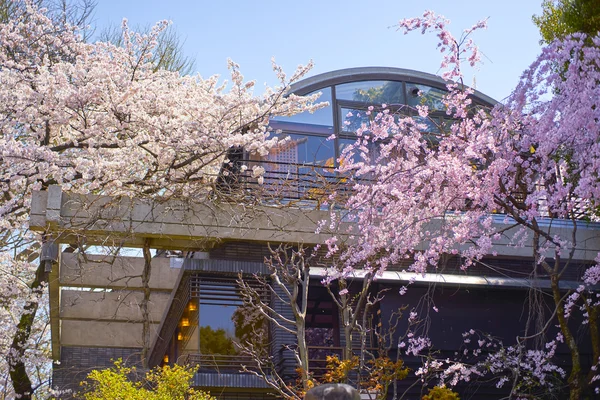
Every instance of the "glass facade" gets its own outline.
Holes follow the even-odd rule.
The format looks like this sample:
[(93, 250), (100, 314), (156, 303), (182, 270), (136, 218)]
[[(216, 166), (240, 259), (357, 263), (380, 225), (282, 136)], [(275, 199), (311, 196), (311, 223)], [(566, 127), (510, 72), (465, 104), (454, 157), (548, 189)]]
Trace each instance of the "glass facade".
[(336, 85), (336, 96), (337, 100), (356, 102), (368, 105), (373, 104), (401, 105), (405, 103), (404, 83), (400, 81), (359, 81)]
[[(374, 69), (373, 78), (347, 76), (342, 78), (329, 77), (319, 82), (313, 83), (308, 90), (296, 90), (297, 95), (306, 95), (321, 93), (318, 102), (328, 102), (327, 106), (313, 113), (306, 112), (290, 117), (276, 117), (271, 120), (271, 126), (278, 137), (284, 140), (265, 157), (252, 159), (252, 165), (262, 165), (265, 169), (265, 187), (270, 190), (278, 187), (281, 195), (290, 198), (310, 197), (316, 186), (331, 182), (336, 176), (335, 169), (344, 161), (341, 157), (344, 149), (355, 141), (355, 132), (368, 123), (384, 108), (399, 118), (412, 117), (420, 124), (424, 133), (431, 135), (432, 142), (436, 141), (435, 136), (450, 128), (452, 120), (446, 113), (446, 106), (444, 97), (447, 92), (444, 82), (433, 76), (429, 81), (423, 77), (427, 74), (413, 73), (417, 76), (399, 74), (390, 79), (390, 73), (379, 73), (387, 79), (376, 78), (378, 72)], [(429, 116), (425, 118), (418, 116), (417, 106), (428, 106)], [(474, 107), (487, 103), (491, 104), (487, 99), (482, 101), (474, 98)]]

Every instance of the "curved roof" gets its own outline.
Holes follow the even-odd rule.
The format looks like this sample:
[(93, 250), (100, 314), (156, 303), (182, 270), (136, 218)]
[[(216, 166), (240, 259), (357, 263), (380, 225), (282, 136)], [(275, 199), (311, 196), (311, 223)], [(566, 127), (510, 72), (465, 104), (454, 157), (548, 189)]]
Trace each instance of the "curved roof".
[[(299, 95), (303, 95), (327, 86), (350, 82), (373, 80), (383, 80), (402, 81), (429, 85), (433, 87), (437, 87), (446, 90), (447, 81), (436, 75), (408, 69), (389, 67), (358, 67), (356, 68), (342, 69), (324, 73), (310, 77), (296, 83), (291, 86), (291, 91)], [(493, 106), (498, 103), (496, 100), (476, 90), (473, 96), (478, 100), (486, 105)]]

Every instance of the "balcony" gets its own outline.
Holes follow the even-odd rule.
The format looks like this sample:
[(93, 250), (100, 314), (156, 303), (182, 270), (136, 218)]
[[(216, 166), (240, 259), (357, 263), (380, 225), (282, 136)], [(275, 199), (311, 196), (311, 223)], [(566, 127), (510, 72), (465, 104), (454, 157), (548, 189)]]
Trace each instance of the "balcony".
[(250, 356), (242, 355), (201, 354), (188, 354), (178, 357), (176, 364), (183, 365), (198, 366), (198, 372), (236, 373), (242, 372), (244, 366), (251, 370), (255, 370), (257, 367), (257, 363)]

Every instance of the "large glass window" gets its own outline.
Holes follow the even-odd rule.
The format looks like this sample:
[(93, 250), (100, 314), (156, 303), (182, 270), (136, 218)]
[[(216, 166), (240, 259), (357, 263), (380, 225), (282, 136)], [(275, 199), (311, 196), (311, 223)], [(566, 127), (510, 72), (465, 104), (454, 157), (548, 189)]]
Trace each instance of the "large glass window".
[[(330, 105), (312, 114), (307, 112), (290, 117), (279, 117), (272, 119), (271, 128), (282, 138), (288, 139), (264, 157), (252, 156), (248, 164), (249, 169), (258, 164), (265, 169), (263, 188), (275, 196), (286, 198), (302, 198), (315, 199), (326, 198), (327, 185), (336, 184), (347, 181), (347, 177), (342, 177), (333, 170), (344, 162), (342, 155), (343, 149), (355, 141), (355, 133), (364, 124), (368, 124), (382, 109), (383, 103), (395, 119), (410, 117), (422, 125), (424, 135), (431, 136), (432, 142), (446, 128), (448, 119), (445, 115), (446, 106), (444, 99), (446, 90), (419, 83), (383, 79), (348, 82), (319, 89), (322, 95), (319, 101), (328, 101)], [(421, 118), (412, 108), (418, 105), (429, 106), (430, 114), (429, 118)], [(354, 154), (355, 161), (360, 160), (360, 154)], [(376, 152), (378, 145), (374, 144), (371, 151)]]
[(447, 109), (444, 101), (444, 97), (447, 93), (446, 91), (428, 86), (411, 83), (407, 83), (407, 105), (414, 107), (418, 105), (429, 107), (430, 111), (443, 111)]
[(359, 82), (353, 82), (342, 84), (336, 86), (336, 96), (338, 100), (344, 100), (369, 104), (378, 104), (399, 105), (405, 103), (404, 89), (403, 82), (391, 81), (363, 81)]
[(418, 116), (414, 116), (413, 119), (418, 123), (424, 126), (423, 132), (430, 133), (439, 133), (441, 128), (443, 129), (442, 121), (438, 118), (431, 115), (425, 118)]
[(314, 368), (319, 369), (325, 366), (324, 362), (327, 355), (339, 354), (340, 339), (339, 325), (337, 313), (338, 311), (329, 294), (324, 287), (315, 286), (311, 286), (309, 291), (308, 308), (306, 318), (306, 341), (309, 348), (309, 356), (314, 362)]
[(329, 140), (329, 136), (307, 135), (299, 134), (283, 133), (278, 135), (282, 142), (270, 151), (260, 162), (265, 170), (264, 177), (264, 185), (271, 190), (292, 198), (301, 197), (309, 194), (314, 188), (323, 186), (329, 178), (333, 176), (336, 163), (335, 140)]
[(294, 124), (297, 128), (293, 130), (304, 131), (303, 125), (313, 125), (333, 127), (333, 111), (332, 113), (333, 105), (332, 92), (330, 86), (307, 94), (310, 95), (320, 92), (322, 93), (316, 103), (327, 102), (330, 104), (329, 105), (314, 112), (315, 113), (305, 112), (287, 117), (278, 116), (273, 118), (274, 121), (279, 121)]

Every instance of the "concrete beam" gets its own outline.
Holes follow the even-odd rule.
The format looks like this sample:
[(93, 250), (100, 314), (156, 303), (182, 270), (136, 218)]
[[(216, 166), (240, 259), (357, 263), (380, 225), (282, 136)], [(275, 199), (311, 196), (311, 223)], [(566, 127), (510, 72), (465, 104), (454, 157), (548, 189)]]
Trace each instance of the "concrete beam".
[[(56, 240), (63, 243), (76, 242), (84, 238), (87, 244), (116, 244), (140, 248), (146, 241), (154, 248), (207, 250), (220, 240), (235, 240), (257, 242), (276, 242), (314, 244), (322, 243), (331, 235), (315, 233), (320, 222), (330, 219), (327, 211), (283, 207), (257, 206), (246, 207), (234, 204), (213, 202), (194, 203), (171, 200), (163, 202), (126, 198), (119, 198), (63, 193), (56, 189), (46, 192), (35, 192), (32, 201), (31, 230), (50, 231), (57, 236)], [(600, 224), (578, 221), (576, 250), (574, 258), (578, 260), (593, 260), (600, 250)], [(531, 235), (520, 243), (512, 243), (502, 238), (493, 250), (499, 255), (532, 257)], [(540, 224), (552, 235), (560, 235), (564, 238), (571, 239), (572, 227), (569, 222), (558, 219), (541, 220)], [(495, 223), (499, 229), (507, 227), (511, 222), (504, 221), (504, 216), (499, 215)], [(435, 229), (442, 222), (432, 221), (430, 231)], [(58, 223), (56, 207), (61, 202)], [(344, 224), (339, 231), (343, 233), (348, 225)]]
[[(141, 276), (144, 265), (144, 258), (134, 257), (95, 255), (88, 255), (84, 258), (80, 253), (63, 253), (61, 258), (60, 271), (60, 286), (111, 288), (142, 288)], [(171, 258), (156, 257), (152, 259), (149, 287), (155, 290), (172, 290), (179, 274), (181, 263)]]
[[(327, 211), (299, 209), (291, 207), (275, 207), (263, 206), (245, 207), (234, 204), (212, 202), (199, 204), (170, 200), (162, 203), (130, 198), (117, 199), (104, 196), (80, 195), (55, 191), (35, 192), (32, 199), (32, 213), (30, 221), (30, 229), (40, 231), (52, 230), (60, 243), (76, 242), (85, 237), (86, 244), (109, 244), (113, 241), (120, 245), (136, 247), (141, 246), (148, 237), (152, 248), (195, 249), (209, 248), (218, 240), (223, 239), (259, 242), (282, 242), (316, 244), (327, 240), (327, 234), (315, 234), (318, 223), (328, 217)], [(57, 224), (56, 205), (60, 200), (61, 205)]]
[[(140, 306), (144, 297), (143, 292), (125, 290), (110, 292), (96, 292), (73, 290), (62, 290), (61, 295), (60, 319), (94, 320), (117, 321), (129, 322), (136, 321), (140, 322), (143, 318)], [(170, 293), (155, 293), (150, 293), (150, 300), (148, 306), (150, 323), (159, 323), (166, 308), (170, 297)]]
[[(61, 320), (61, 345), (66, 346), (99, 347), (118, 347), (139, 348), (143, 348), (142, 333), (143, 327), (141, 323), (111, 322), (97, 321)], [(150, 341), (157, 335), (158, 324), (150, 324), (150, 334)]]

